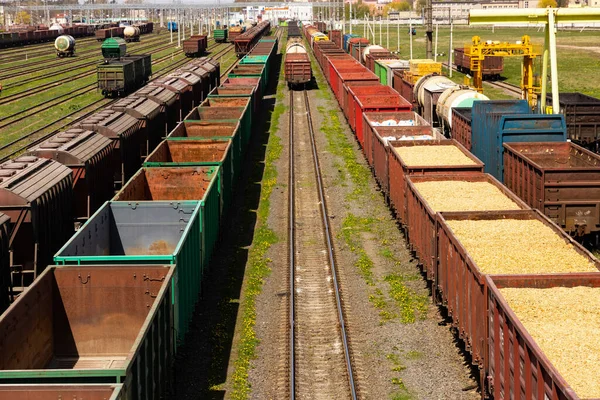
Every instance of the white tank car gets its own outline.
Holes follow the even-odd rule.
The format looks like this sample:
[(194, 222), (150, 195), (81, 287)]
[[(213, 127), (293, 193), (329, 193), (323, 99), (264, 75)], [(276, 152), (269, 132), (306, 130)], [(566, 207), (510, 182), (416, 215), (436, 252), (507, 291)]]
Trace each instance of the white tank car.
[(54, 46), (57, 52), (57, 56), (63, 58), (61, 57), (73, 56), (75, 51), (75, 40), (72, 36), (68, 35), (62, 35), (57, 37), (55, 41)]
[(62, 26), (58, 24), (54, 24), (48, 29), (51, 31), (58, 31), (58, 34), (61, 35), (64, 33), (64, 30)]
[(128, 42), (135, 41), (139, 41), (140, 34), (141, 32), (139, 28), (135, 26), (126, 26), (124, 30), (124, 36), (126, 41)]
[(300, 39), (295, 39), (293, 40), (289, 40), (286, 47), (286, 54), (298, 54), (303, 53), (303, 54), (307, 53), (306, 49), (303, 43)]

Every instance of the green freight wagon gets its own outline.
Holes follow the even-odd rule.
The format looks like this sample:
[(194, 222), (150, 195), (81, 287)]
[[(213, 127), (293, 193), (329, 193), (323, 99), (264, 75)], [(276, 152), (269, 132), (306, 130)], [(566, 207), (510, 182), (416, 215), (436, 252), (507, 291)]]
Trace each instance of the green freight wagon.
[[(57, 396), (40, 397), (40, 386), (51, 384), (122, 384), (119, 397), (111, 396), (110, 390), (97, 398), (128, 400), (138, 399), (158, 400), (173, 392), (172, 364), (174, 359), (173, 330), (173, 309), (171, 300), (177, 267), (170, 265), (99, 265), (90, 266), (48, 267), (36, 280), (33, 285), (18, 298), (0, 318), (0, 351), (2, 358), (0, 373), (0, 383), (14, 385), (38, 384), (38, 392), (27, 399), (92, 399), (89, 391), (82, 397), (64, 392)], [(18, 399), (22, 397), (12, 396), (0, 388), (0, 399)]]
[(174, 307), (174, 321), (178, 346), (183, 343), (201, 287), (201, 278), (203, 266), (202, 232), (200, 223), (201, 205), (199, 201), (181, 201), (176, 202), (156, 201), (152, 202), (106, 202), (56, 254), (54, 260), (59, 265), (107, 265), (140, 264), (177, 265), (173, 280), (173, 293), (171, 300)]
[(125, 40), (119, 37), (113, 37), (105, 39), (101, 46), (102, 56), (107, 60), (114, 59), (118, 59), (125, 56), (127, 52), (127, 45)]
[(258, 65), (264, 66), (264, 80), (266, 86), (269, 82), (268, 80), (270, 76), (270, 72), (269, 61), (270, 55), (246, 55), (240, 60), (239, 65), (246, 66), (255, 65), (260, 66)]
[[(240, 122), (242, 138), (241, 139), (242, 152), (245, 153), (251, 139), (253, 122), (252, 115), (251, 98), (246, 96), (238, 97), (215, 97), (207, 98), (196, 110), (198, 114), (198, 119), (208, 119), (208, 120), (237, 118)], [(185, 120), (191, 120), (195, 113), (191, 113)]]
[(224, 140), (231, 140), (231, 146), (230, 151), (232, 162), (232, 180), (236, 180), (239, 176), (241, 169), (243, 153), (241, 145), (242, 141), (241, 125), (238, 119), (222, 120), (198, 120), (199, 116), (195, 113), (196, 120), (186, 120), (181, 123), (167, 136), (166, 140), (182, 141), (197, 140), (201, 141)]
[(133, 61), (123, 61), (113, 60), (106, 63), (98, 65), (97, 70), (97, 74), (98, 88), (104, 96), (108, 97), (121, 96), (130, 91), (138, 87), (136, 83), (135, 66)]
[(214, 29), (213, 34), (213, 36), (215, 40), (215, 42), (220, 43), (222, 43), (227, 42), (228, 36), (228, 30), (226, 29)]
[(162, 141), (150, 155), (146, 159), (144, 163), (144, 167), (182, 167), (205, 166), (219, 166), (222, 176), (222, 197), (223, 211), (221, 218), (226, 214), (231, 203), (233, 187), (235, 186), (233, 164), (233, 142), (229, 139), (208, 139), (206, 140), (168, 140)]
[(223, 179), (221, 169), (217, 166), (190, 166), (188, 167), (169, 167), (141, 168), (123, 187), (114, 197), (113, 201), (133, 202), (140, 203), (159, 201), (175, 202), (189, 200), (198, 200), (200, 211), (201, 245), (203, 261), (203, 273), (208, 265), (218, 238), (222, 208), (222, 191)]

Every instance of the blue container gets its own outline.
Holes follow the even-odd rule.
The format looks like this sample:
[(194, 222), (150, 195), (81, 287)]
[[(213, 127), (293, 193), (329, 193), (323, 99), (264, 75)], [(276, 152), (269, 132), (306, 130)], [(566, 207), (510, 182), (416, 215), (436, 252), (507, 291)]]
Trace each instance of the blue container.
[[(489, 169), (492, 167), (488, 165), (488, 159), (484, 159), (487, 153), (487, 149), (495, 146), (497, 134), (496, 133), (499, 122), (502, 116), (509, 114), (528, 114), (532, 113), (526, 100), (495, 100), (493, 101), (477, 101), (473, 102), (471, 119), (471, 152), (477, 157), (485, 163), (485, 172), (491, 173)], [(499, 181), (503, 180), (500, 176)], [(497, 178), (496, 174), (492, 174)]]
[(168, 31), (176, 32), (178, 31), (178, 27), (176, 22), (172, 21), (169, 21), (167, 24)]
[[(496, 112), (486, 115), (489, 123), (486, 128), (477, 132), (472, 131), (473, 141), (477, 140), (477, 150), (472, 149), (473, 154), (485, 163), (484, 172), (489, 173), (503, 183), (504, 172), (503, 143), (518, 142), (561, 142), (567, 140), (567, 131), (564, 116), (560, 114), (529, 114), (525, 113), (496, 115)], [(480, 121), (476, 121), (482, 114), (476, 114), (474, 109), (473, 125)]]
[(352, 38), (359, 37), (360, 37), (359, 35), (351, 34), (345, 34), (343, 37), (343, 48), (347, 53), (348, 51), (348, 40)]

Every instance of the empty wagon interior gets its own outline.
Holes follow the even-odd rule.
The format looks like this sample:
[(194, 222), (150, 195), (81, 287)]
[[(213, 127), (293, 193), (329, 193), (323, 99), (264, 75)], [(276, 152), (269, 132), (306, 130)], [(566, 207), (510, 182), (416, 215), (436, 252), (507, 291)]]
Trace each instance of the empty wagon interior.
[(136, 340), (159, 292), (170, 270), (162, 266), (126, 267), (97, 266), (87, 267), (52, 268), (47, 270), (30, 290), (26, 292), (0, 319), (0, 366), (2, 370), (59, 369), (110, 369), (125, 368), (128, 358), (135, 352)]
[(218, 172), (218, 167), (162, 167), (158, 168), (144, 168), (139, 171), (127, 183), (115, 197), (115, 201), (149, 201), (172, 200), (202, 200), (205, 196), (211, 184), (215, 179)]
[(224, 161), (230, 146), (231, 140), (208, 140), (204, 141), (190, 140), (163, 141), (146, 160), (146, 162), (181, 163), (218, 162)]
[(143, 203), (117, 202), (108, 203), (95, 214), (58, 253), (56, 257), (75, 257), (94, 256), (99, 257), (143, 255), (153, 256), (160, 255), (170, 255), (174, 253), (197, 206), (198, 202), (194, 201), (178, 202), (156, 202)]
[(600, 163), (598, 157), (580, 148), (578, 149), (568, 142), (547, 143), (511, 143), (510, 146), (521, 155), (529, 159), (542, 168), (600, 168)]
[(185, 121), (179, 124), (175, 130), (168, 137), (202, 137), (206, 138), (217, 137), (233, 137), (237, 131), (239, 124), (237, 121), (216, 121), (212, 122), (202, 121)]
[(0, 388), (0, 399), (21, 400), (53, 400), (62, 399), (103, 400), (116, 399), (120, 390), (120, 385), (2, 385)]

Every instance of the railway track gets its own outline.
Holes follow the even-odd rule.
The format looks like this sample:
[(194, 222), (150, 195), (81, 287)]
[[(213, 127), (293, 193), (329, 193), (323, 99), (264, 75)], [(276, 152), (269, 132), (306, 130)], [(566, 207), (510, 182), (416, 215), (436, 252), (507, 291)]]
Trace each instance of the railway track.
[[(24, 119), (28, 117), (29, 113), (34, 112), (39, 112), (47, 110), (61, 103), (66, 99), (72, 100), (73, 99), (86, 94), (93, 90), (97, 87), (96, 82), (82, 87), (72, 92), (61, 94), (45, 101), (41, 104), (37, 104), (4, 117), (0, 118), (0, 129)], [(171, 57), (171, 54), (166, 56), (162, 57), (152, 64), (155, 65)], [(210, 48), (210, 47), (206, 50), (213, 50), (221, 44), (217, 44)], [(0, 100), (0, 105), (4, 104), (4, 100)], [(9, 122), (3, 122), (8, 120), (12, 120)], [(14, 118), (18, 119), (13, 120)]]
[(310, 104), (307, 91), (290, 91), (289, 130), (289, 227), (288, 231), (289, 249), (289, 288), (290, 292), (289, 315), (289, 398), (334, 399), (358, 399), (337, 273), (327, 205), (325, 197), (312, 121)]
[[(82, 108), (62, 116), (59, 121), (52, 121), (45, 125), (0, 147), (0, 163), (4, 162), (26, 150), (26, 149), (35, 145), (41, 143), (62, 130), (67, 126), (75, 123), (88, 117), (103, 107), (109, 106), (119, 100), (102, 98)], [(153, 73), (152, 78), (155, 79), (165, 75), (190, 61), (186, 56), (180, 60), (172, 64), (167, 67)], [(220, 57), (230, 52), (234, 49), (233, 45), (225, 44), (225, 48), (214, 54), (209, 55), (212, 57)], [(171, 55), (166, 55), (155, 61), (153, 61), (153, 65), (158, 64), (172, 57)], [(220, 75), (225, 76), (232, 67)], [(45, 133), (46, 129), (54, 128), (51, 132)], [(85, 111), (83, 115), (78, 114)], [(67, 122), (60, 124), (67, 119)]]
[[(516, 85), (500, 81), (491, 81), (487, 80), (483, 83), (493, 87), (515, 95), (515, 97), (521, 97), (522, 92), (520, 87)], [(452, 69), (457, 72), (462, 73), (453, 65)], [(441, 63), (448, 69), (448, 62)]]
[[(41, 43), (24, 46), (6, 48), (0, 49), (0, 63), (5, 63), (26, 60), (45, 55), (48, 50), (54, 50), (54, 40), (49, 42)], [(75, 38), (79, 46), (90, 44), (93, 42), (97, 42), (93, 35), (89, 37), (81, 37)]]
[[(50, 69), (54, 69), (63, 66), (78, 63), (76, 66), (82, 68), (90, 65), (94, 65), (101, 61), (100, 52), (100, 46), (97, 46), (86, 51), (76, 53), (77, 57), (52, 58), (52, 64), (46, 59), (31, 63), (24, 69), (22, 65), (8, 68), (2, 68), (2, 72), (7, 74), (5, 75), (0, 75), (0, 79), (5, 80), (28, 74), (39, 72)], [(142, 45), (154, 45), (162, 43), (165, 38), (163, 37), (156, 36), (152, 38), (148, 38), (140, 43)], [(85, 59), (89, 62), (84, 63)], [(139, 51), (136, 47), (135, 51)], [(54, 51), (52, 55), (56, 55)], [(89, 60), (93, 60), (90, 64)]]
[[(66, 73), (80, 70), (85, 68), (94, 66), (101, 62), (101, 57), (91, 62), (82, 65), (78, 65), (55, 72), (18, 81), (12, 84), (3, 85), (5, 90), (10, 88), (22, 86), (26, 84), (51, 77), (60, 76)], [(61, 77), (46, 84), (31, 88), (5, 97), (0, 101), (0, 105), (21, 98), (26, 97), (32, 93), (37, 94), (40, 89), (55, 87), (64, 83), (64, 77)], [(140, 52), (151, 51), (151, 53), (155, 53), (163, 51), (173, 47), (170, 43), (158, 48), (153, 48), (159, 43), (154, 43), (147, 46), (136, 48), (135, 52)], [(76, 79), (82, 79), (96, 73), (95, 69), (92, 68), (91, 70), (77, 75)]]

